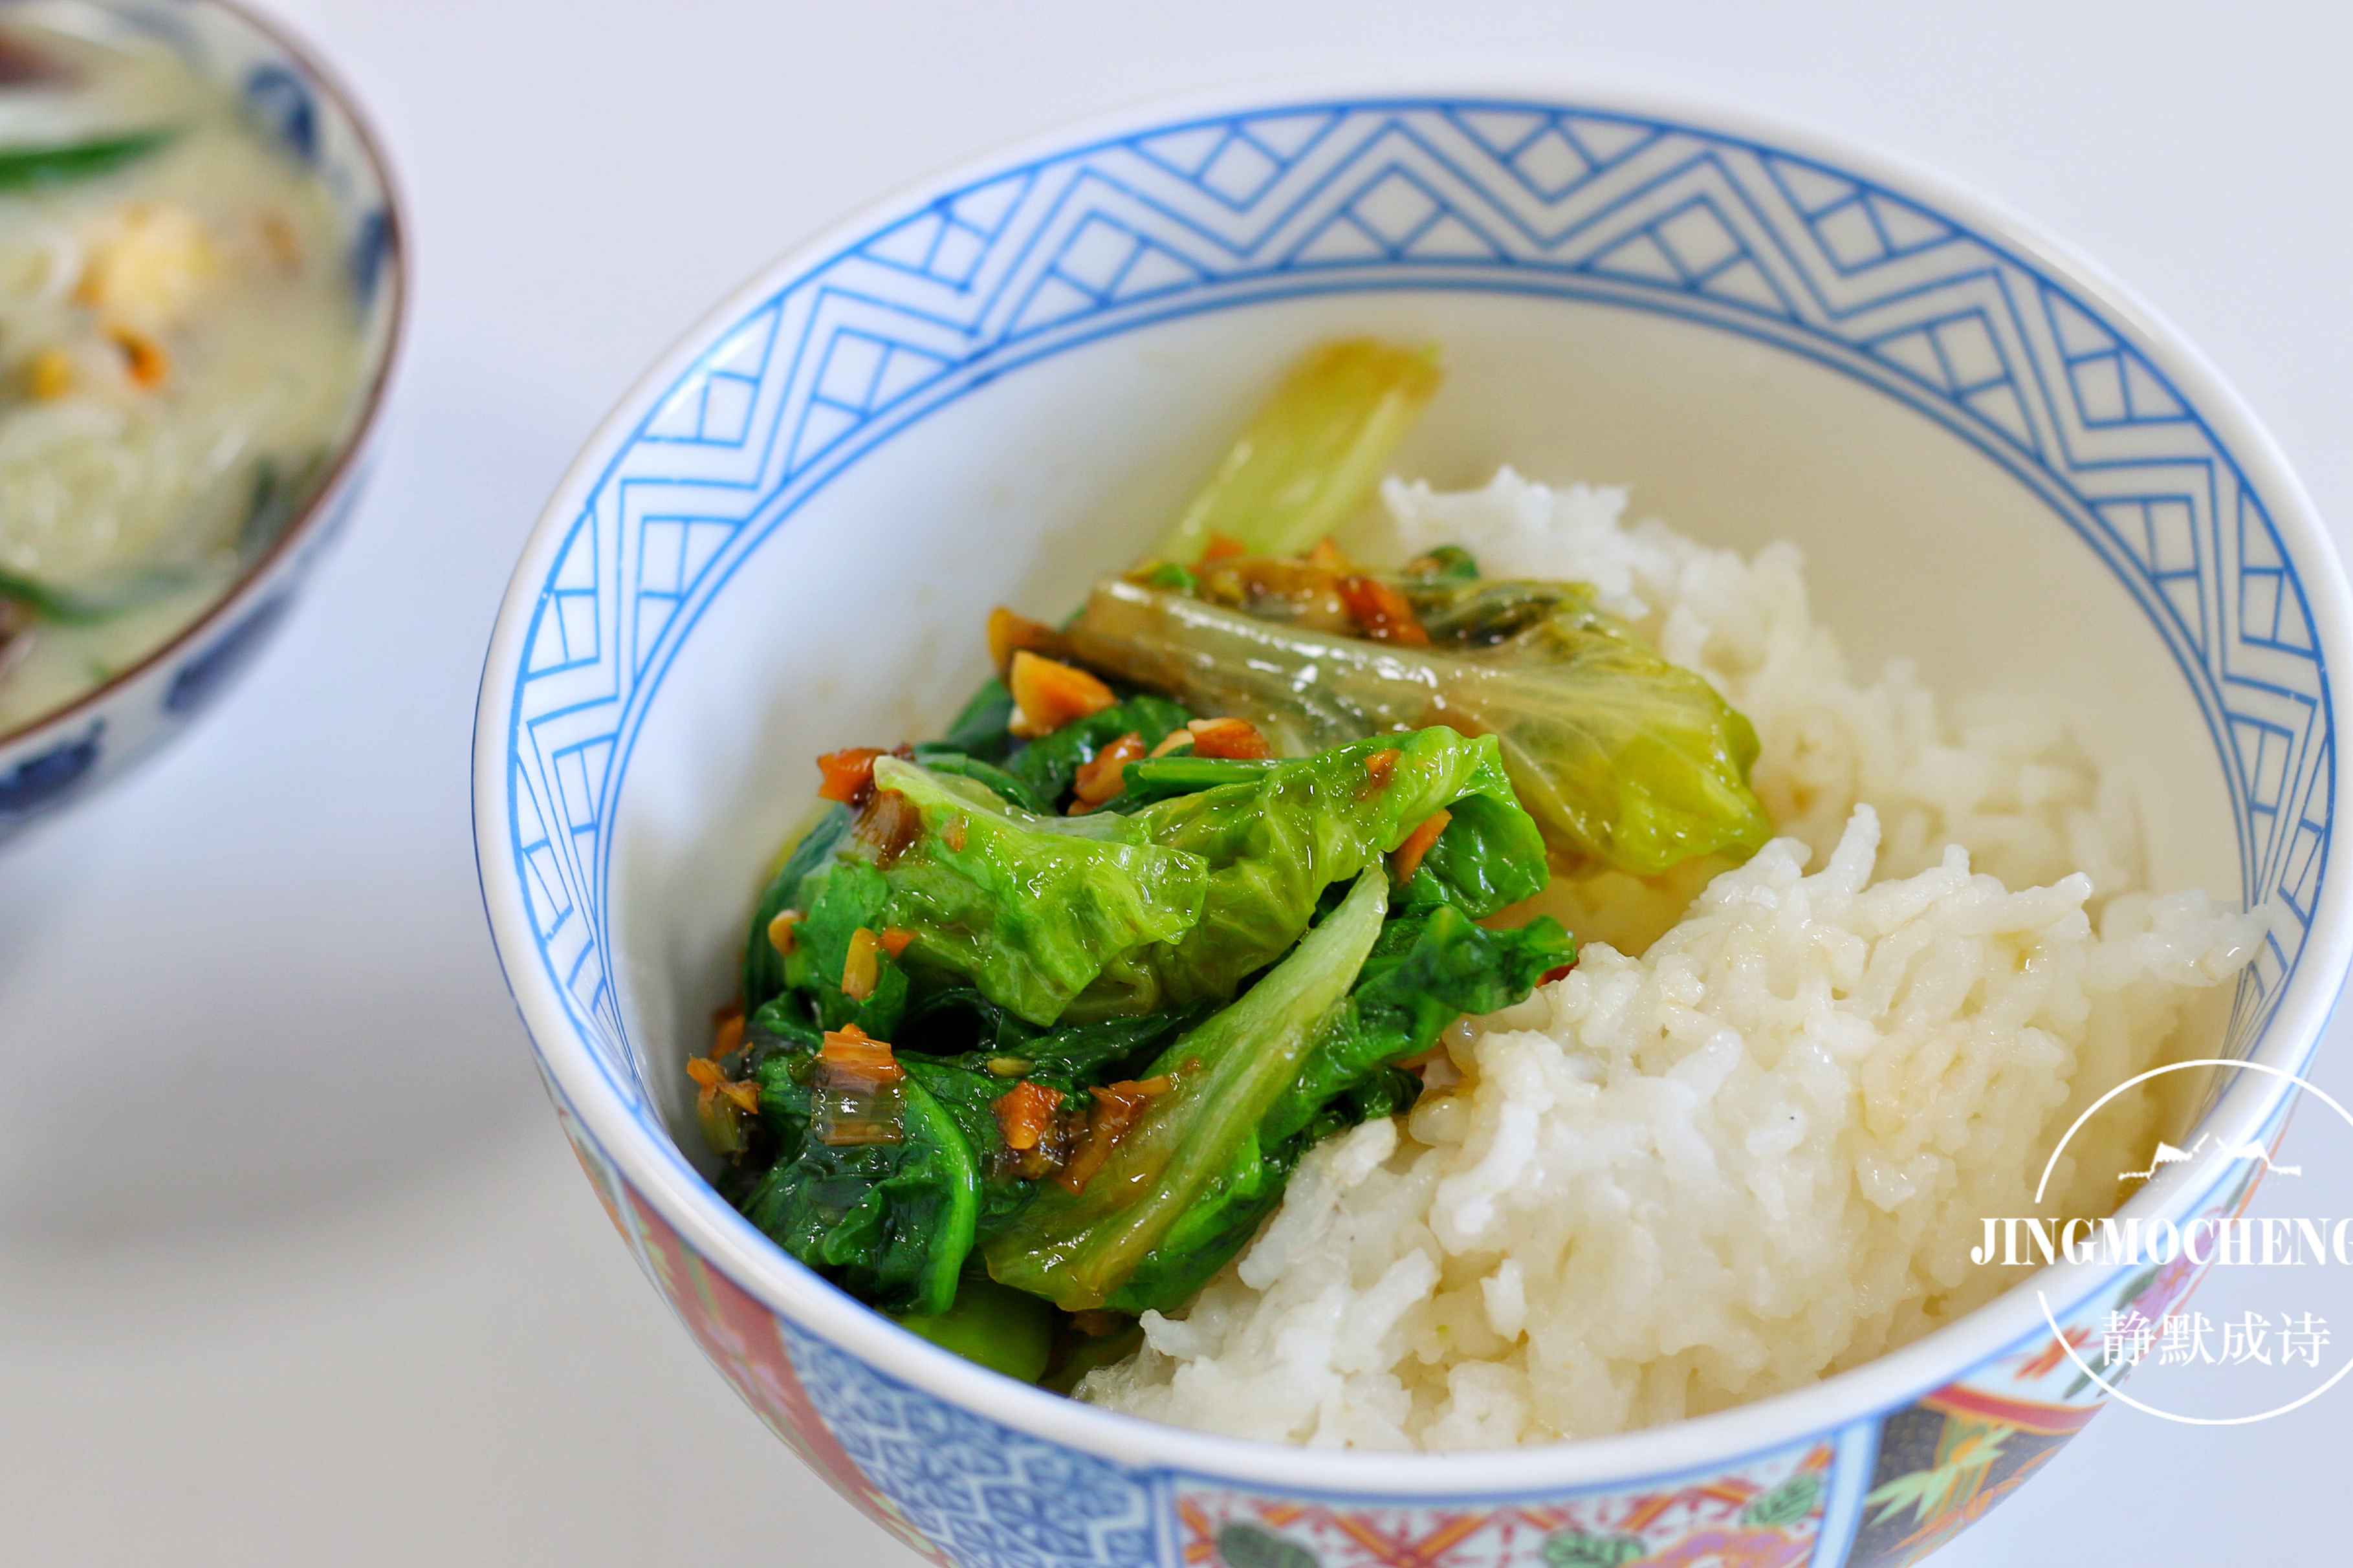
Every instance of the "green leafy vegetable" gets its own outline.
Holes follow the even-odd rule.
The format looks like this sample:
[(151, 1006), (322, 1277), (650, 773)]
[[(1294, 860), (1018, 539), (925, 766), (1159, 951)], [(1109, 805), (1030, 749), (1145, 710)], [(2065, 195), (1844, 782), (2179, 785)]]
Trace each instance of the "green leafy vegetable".
[[(1311, 1130), (1271, 1147), (1255, 1135), (1238, 1154), (1232, 1170), (1217, 1180), (1209, 1194), (1180, 1218), (1164, 1242), (1139, 1259), (1113, 1299), (1113, 1305), (1124, 1310), (1172, 1310), (1192, 1298), (1228, 1262), (1247, 1246), (1265, 1219), (1276, 1208), (1299, 1162), (1314, 1142), (1363, 1119), (1337, 1108)], [(1364, 1115), (1391, 1115), (1398, 1106), (1385, 1103)]]
[(1170, 1040), (1203, 1020), (1213, 1009), (1208, 1005), (1040, 1029), (989, 1001), (974, 987), (959, 985), (931, 991), (911, 1009), (896, 1041), (902, 1050), (940, 1055), (977, 1074), (1020, 1064), (1016, 1075), (1075, 1096), (1091, 1085), (1140, 1075), (1148, 1062)]
[(1040, 798), (1022, 776), (943, 743), (920, 743), (912, 748), (915, 761), (934, 773), (973, 779), (1004, 800), (1032, 815), (1046, 816), (1053, 812), (1051, 798)]
[[(1051, 818), (1021, 812), (979, 781), (887, 756), (875, 759), (876, 805), (913, 808), (913, 837), (886, 855), (846, 808), (828, 813), (795, 848), (764, 896), (746, 958), (746, 996), (763, 996), (748, 1021), (742, 1058), (761, 1088), (758, 1124), (730, 1142), (738, 1206), (786, 1250), (863, 1299), (899, 1312), (987, 1363), (1030, 1376), (1036, 1342), (959, 1310), (958, 1280), (977, 1248), (999, 1281), (1074, 1307), (1175, 1307), (1249, 1242), (1307, 1150), (1336, 1130), (1410, 1106), (1419, 1082), (1393, 1065), (1425, 1049), (1454, 1016), (1514, 1002), (1574, 949), (1549, 920), (1510, 933), (1482, 931), (1472, 921), (1544, 884), (1542, 837), (1513, 802), (1493, 743), (1437, 727), (1269, 764), (1182, 759), (1191, 790), (1128, 814)], [(1080, 1194), (1008, 1173), (995, 1102), (1025, 1078), (1083, 1105), (1093, 1085), (1165, 1075), (1175, 1080)], [(896, 1142), (827, 1143), (820, 1034), (852, 1024), (896, 1045)], [(839, 981), (860, 928), (915, 932), (900, 962), (878, 952), (875, 988), (853, 1001)], [(1451, 817), (1391, 910), (1385, 856), (1441, 807)], [(801, 910), (789, 957), (776, 957), (765, 921), (782, 907)]]
[[(1207, 1015), (1206, 1007), (1053, 1031), (1035, 1031), (965, 987), (934, 994), (905, 1020), (915, 1031), (955, 1032), (943, 1015), (996, 1016), (997, 1043), (1020, 1048), (1018, 1058), (985, 1047), (945, 1058), (902, 1047), (896, 1058), (905, 1079), (896, 1090), (901, 1140), (895, 1143), (830, 1147), (816, 1135), (818, 1031), (798, 992), (777, 997), (753, 1017), (747, 1038), (752, 1075), (761, 1086), (761, 1121), (775, 1163), (739, 1192), (739, 1207), (787, 1251), (863, 1299), (918, 1315), (908, 1326), (988, 1365), (1033, 1381), (1043, 1368), (1045, 1349), (1026, 1329), (993, 1349), (980, 1342), (1023, 1316), (1000, 1305), (965, 1310), (975, 1279), (955, 1279), (974, 1245), (1003, 1230), (1033, 1195), (1034, 1183), (994, 1172), (1003, 1146), (992, 1107), (1019, 1076), (1082, 1098), (1084, 1088), (1141, 1063)], [(1017, 1060), (1024, 1070), (1007, 1076), (995, 1068)]]
[(1069, 793), (1080, 767), (1092, 760), (1104, 747), (1126, 733), (1136, 732), (1147, 748), (1156, 745), (1171, 731), (1183, 728), (1193, 715), (1182, 707), (1156, 696), (1136, 696), (1067, 725), (1028, 744), (1007, 765), (1007, 770), (1027, 788), (1032, 797), (1050, 808)]
[(61, 144), (0, 150), (0, 193), (48, 188), (108, 173), (149, 155), (170, 142), (177, 132), (158, 129)]
[(1052, 1348), (1053, 1319), (1049, 1305), (1036, 1297), (999, 1286), (981, 1276), (963, 1279), (952, 1307), (937, 1314), (908, 1314), (896, 1319), (902, 1327), (942, 1347), (1019, 1381), (1034, 1383), (1045, 1373)]
[(1254, 1136), (1259, 1165), (1220, 1187), (1187, 1215), (1168, 1239), (1136, 1267), (1116, 1303), (1133, 1310), (1185, 1302), (1248, 1244), (1280, 1199), (1299, 1161), (1325, 1138), (1367, 1120), (1409, 1110), (1420, 1093), (1421, 1079), (1394, 1065), (1429, 1050), (1444, 1028), (1463, 1012), (1485, 1012), (1523, 1001), (1546, 972), (1574, 961), (1574, 943), (1555, 921), (1544, 918), (1514, 931), (1490, 932), (1473, 924), (1456, 907), (1442, 905), (1426, 916), (1397, 916), (1394, 906), (1345, 1002), (1324, 1017), (1293, 1079), (1266, 1111)]
[(1166, 799), (1229, 784), (1255, 781), (1282, 763), (1276, 759), (1200, 758), (1180, 752), (1165, 757), (1145, 759), (1130, 763), (1123, 770), (1124, 788), (1119, 808), (1131, 811)]
[(977, 690), (944, 735), (940, 743), (987, 763), (1002, 763), (1017, 743), (1008, 728), (1015, 708), (1009, 692), (1001, 680), (993, 677)]
[(1395, 730), (1441, 723), (1495, 739), (1516, 795), (1564, 864), (1601, 864), (1648, 876), (1704, 853), (1751, 853), (1770, 837), (1770, 825), (1746, 781), (1758, 750), (1752, 728), (1696, 675), (1669, 664), (1591, 603), (1591, 590), (1578, 584), (1422, 584), (1433, 647), (1411, 647), (1278, 626), (1229, 609), (1116, 579), (1099, 584), (1069, 634), (1080, 655), (1093, 666), (1207, 711), (1250, 718), (1287, 750), (1311, 750)]
[[(1525, 879), (1539, 889), (1546, 878), (1538, 837), (1517, 808), (1492, 739), (1472, 739), (1440, 727), (1348, 744), (1254, 772), (1237, 782), (1161, 801), (1138, 810), (1130, 820), (1150, 842), (1201, 858), (1208, 868), (1200, 918), (1177, 942), (1138, 948), (1110, 965), (1086, 1001), (1107, 1011), (1137, 1012), (1166, 1004), (1231, 995), (1248, 975), (1279, 957), (1304, 932), (1326, 888), (1345, 881), (1397, 848), (1433, 814), (1483, 797), (1488, 806), (1470, 809), (1473, 821), (1493, 825), (1517, 816), (1524, 826)], [(1395, 752), (1384, 780), (1377, 782), (1369, 762), (1378, 752)]]
[(875, 954), (876, 982), (864, 999), (853, 999), (839, 987), (852, 942), (860, 928), (879, 931), (891, 923), (885, 913), (893, 900), (891, 883), (871, 863), (853, 857), (840, 857), (807, 879), (798, 891), (806, 906), (805, 917), (795, 929), (795, 948), (783, 965), (788, 986), (811, 1003), (817, 1026), (833, 1031), (854, 1024), (874, 1039), (892, 1039), (910, 996), (909, 979), (899, 963), (882, 952)]
[[(905, 962), (971, 984), (987, 999), (1036, 1026), (1134, 1016), (1232, 995), (1247, 977), (1282, 955), (1306, 930), (1324, 890), (1380, 859), (1440, 809), (1463, 807), (1462, 848), (1440, 853), (1425, 897), (1492, 913), (1493, 880), (1522, 898), (1545, 883), (1540, 836), (1514, 804), (1493, 743), (1440, 728), (1335, 748), (1314, 757), (1233, 770), (1234, 782), (1162, 800), (1134, 812), (1054, 818), (1028, 814), (974, 784), (888, 756), (875, 762), (876, 787), (903, 795), (921, 816), (920, 837), (880, 871), (887, 899), (871, 878), (857, 879), (860, 900), (836, 922), (844, 943), (856, 924), (896, 926), (917, 933)], [(839, 973), (839, 957), (810, 930), (814, 984)], [(1444, 891), (1457, 860), (1484, 882)], [(1376, 781), (1368, 763), (1377, 751), (1396, 753), (1384, 778)], [(848, 1014), (820, 1005), (827, 1027)]]
[(1305, 550), (1345, 521), (1377, 484), (1388, 458), (1435, 390), (1440, 379), (1434, 349), (1402, 350), (1363, 339), (1326, 344), (1301, 360), (1246, 428), (1156, 549), (1158, 558), (1186, 567), (1198, 559), (1214, 533), (1239, 541), (1254, 553), (1280, 555)]
[(944, 741), (915, 744), (913, 758), (933, 771), (976, 780), (1006, 801), (1035, 816), (1051, 816), (1070, 792), (1079, 769), (1121, 736), (1134, 731), (1147, 747), (1157, 745), (1170, 731), (1183, 728), (1192, 715), (1176, 704), (1147, 694), (1134, 697), (1027, 743), (1017, 742), (1008, 731), (1013, 703), (1000, 682), (993, 680), (972, 701)]
[(747, 936), (743, 971), (743, 1000), (747, 1014), (755, 1012), (786, 987), (786, 963), (768, 937), (770, 922), (782, 911), (798, 908), (803, 884), (817, 872), (830, 865), (854, 824), (854, 815), (847, 806), (833, 805), (805, 832), (757, 901)]
[(897, 1058), (903, 1071), (934, 1099), (947, 1113), (973, 1152), (976, 1168), (980, 1173), (972, 1243), (1000, 1230), (1030, 1195), (1031, 1183), (996, 1172), (997, 1159), (1004, 1144), (991, 1107), (1011, 1085), (990, 1072), (982, 1062), (966, 1059), (938, 1060), (910, 1053)]
[(16, 602), (46, 619), (65, 626), (99, 625), (155, 602), (188, 585), (192, 579), (187, 573), (162, 567), (152, 567), (134, 572), (115, 582), (96, 587), (67, 589), (0, 568), (0, 597)]
[(1157, 1288), (1130, 1292), (1130, 1282), (1164, 1253), (1178, 1259), (1231, 1227), (1223, 1211), (1229, 1202), (1256, 1202), (1281, 1181), (1267, 1170), (1258, 1142), (1259, 1123), (1293, 1081), (1324, 1020), (1342, 1001), (1379, 933), (1387, 904), (1387, 877), (1377, 869), (1363, 874), (1340, 905), (1246, 994), (1176, 1041), (1154, 1066), (1175, 1079), (1079, 1194), (1046, 1185), (983, 1250), (992, 1277), (1073, 1310), (1108, 1306), (1126, 1311), (1176, 1304)]
[(1309, 1126), (1332, 1100), (1369, 1082), (1381, 1068), (1429, 1050), (1447, 1026), (1464, 1014), (1490, 1013), (1525, 999), (1546, 973), (1575, 961), (1575, 942), (1556, 921), (1546, 916), (1513, 931), (1491, 931), (1473, 923), (1460, 909), (1443, 903), (1423, 915), (1409, 915), (1387, 921), (1344, 1008), (1324, 1025), (1294, 1081), (1266, 1115), (1260, 1137), (1271, 1148)]
[(762, 1062), (757, 1070), (763, 1115), (788, 1134), (787, 1149), (738, 1205), (749, 1220), (789, 1253), (862, 1300), (888, 1309), (926, 1314), (944, 1313), (956, 1299), (958, 1275), (976, 1238), (981, 1184), (979, 1156), (953, 1115), (913, 1074), (898, 1086), (900, 1141), (835, 1147), (808, 1133), (815, 1108), (815, 1053), (780, 1050)]
[(1544, 838), (1535, 821), (1514, 804), (1484, 794), (1465, 796), (1450, 806), (1451, 819), (1398, 901), (1398, 912), (1418, 911), (1436, 902), (1450, 905), (1481, 920), (1541, 891), (1548, 882)]
[(1144, 942), (1175, 941), (1198, 919), (1206, 868), (1198, 858), (1151, 843), (1134, 819), (1109, 813), (1066, 818), (1032, 816), (969, 784), (886, 755), (874, 763), (877, 790), (899, 792), (920, 813), (922, 834), (881, 872), (891, 890), (889, 922), (917, 933), (907, 960), (967, 980), (990, 1000), (1034, 1024), (1051, 1025), (1112, 960)]

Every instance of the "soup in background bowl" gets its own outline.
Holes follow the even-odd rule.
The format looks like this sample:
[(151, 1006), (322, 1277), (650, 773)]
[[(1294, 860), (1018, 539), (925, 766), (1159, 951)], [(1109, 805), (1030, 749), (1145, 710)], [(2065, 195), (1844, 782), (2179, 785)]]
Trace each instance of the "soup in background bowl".
[(353, 495), (358, 449), (380, 398), (399, 315), (400, 264), (384, 169), (349, 109), (289, 47), (240, 13), (215, 5), (98, 5), (61, 0), (0, 8), (0, 834), (125, 764), (199, 708), (273, 626), (314, 541)]

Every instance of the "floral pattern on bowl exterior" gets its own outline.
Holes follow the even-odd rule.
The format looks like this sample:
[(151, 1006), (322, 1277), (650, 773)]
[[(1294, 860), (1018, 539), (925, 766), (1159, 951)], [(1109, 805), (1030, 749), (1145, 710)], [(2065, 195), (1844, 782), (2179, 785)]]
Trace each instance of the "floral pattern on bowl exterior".
[[(2046, 1331), (1905, 1406), (1841, 1432), (1706, 1473), (1485, 1504), (1454, 1500), (1418, 1505), (1286, 1495), (1171, 1472), (1136, 1473), (1021, 1434), (923, 1394), (777, 1315), (694, 1250), (617, 1171), (567, 1110), (563, 1125), (613, 1225), (707, 1356), (760, 1418), (838, 1492), (906, 1546), (944, 1568), (1908, 1568), (2011, 1493), (2099, 1412), (2103, 1401)], [(2122, 1294), (2091, 1297), (2062, 1323), (2070, 1343), (2081, 1347), (2110, 1310), (2131, 1307), (2154, 1319), (2188, 1294), (2198, 1275), (2179, 1267), (2128, 1279)], [(2198, 1209), (2201, 1217), (2244, 1212), (2261, 1173), (2245, 1165)]]
[(1604, 1492), (1498, 1507), (1366, 1507), (1295, 1500), (1179, 1481), (1172, 1489), (1183, 1561), (1254, 1568), (1427, 1568), (1440, 1563), (1481, 1568), (1621, 1568), (1636, 1563), (1690, 1568), (1793, 1568), (1810, 1560), (1817, 1542), (1834, 1447), (1817, 1443), (1715, 1475), (1653, 1489)]

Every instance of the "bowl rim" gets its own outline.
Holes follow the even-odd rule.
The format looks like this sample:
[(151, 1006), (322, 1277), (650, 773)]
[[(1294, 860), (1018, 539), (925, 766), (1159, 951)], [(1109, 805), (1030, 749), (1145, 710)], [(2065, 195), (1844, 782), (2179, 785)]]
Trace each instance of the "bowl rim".
[(350, 428), (305, 506), (271, 543), (223, 588), (189, 625), (124, 669), (59, 707), (45, 710), (12, 730), (0, 731), (0, 755), (37, 750), (31, 741), (79, 728), (81, 720), (185, 653), (246, 605), (249, 590), (267, 580), (316, 532), (376, 434), (396, 366), (404, 353), (410, 309), (406, 207), (384, 144), (349, 88), (318, 53), (274, 18), (264, 16), (240, 0), (186, 0), (189, 5), (229, 15), (281, 49), (345, 118), (383, 193), (385, 225), (382, 279), (390, 289), (382, 352)]
[[(1721, 1411), (1621, 1434), (1505, 1448), (1430, 1454), (1318, 1448), (1203, 1433), (1086, 1405), (992, 1373), (910, 1333), (791, 1260), (723, 1201), (667, 1137), (656, 1139), (604, 1081), (529, 940), (530, 916), (510, 862), (488, 852), (505, 833), (505, 734), (532, 611), (569, 530), (617, 454), (662, 396), (753, 308), (805, 273), (951, 192), (1017, 167), (1192, 121), (1337, 105), (1537, 104), (1679, 123), (1863, 179), (1920, 205), (2096, 300), (2126, 343), (2163, 369), (2260, 496), (2304, 581), (2331, 727), (2337, 710), (2327, 658), (2353, 657), (2353, 600), (2334, 542), (2274, 439), (2200, 351), (2133, 290), (2001, 204), (1914, 163), (1736, 105), (1705, 101), (1622, 77), (1461, 60), (1312, 73), (1271, 73), (1147, 99), (1052, 126), (914, 178), (793, 247), (705, 312), (635, 383), (588, 437), (534, 523), (502, 601), (485, 657), (472, 755), (477, 871), (500, 964), (559, 1110), (686, 1246), (771, 1311), (924, 1395), (1131, 1468), (1340, 1498), (1500, 1499), (1710, 1472), (1858, 1430), (2046, 1331), (2037, 1293), (2047, 1293), (2063, 1318), (2113, 1285), (2123, 1270), (2091, 1262), (2050, 1264), (1965, 1316), (1905, 1346), (1810, 1384)], [(2299, 1073), (2320, 1044), (2353, 961), (2353, 875), (2322, 882), (2299, 961), (2250, 1058)], [(2292, 1086), (2262, 1073), (2238, 1073), (2198, 1123), (2251, 1137), (2287, 1107)], [(2166, 1187), (2167, 1173), (2117, 1212), (2185, 1214), (2219, 1185)], [(2353, 777), (2335, 776), (2331, 816), (2353, 799)]]

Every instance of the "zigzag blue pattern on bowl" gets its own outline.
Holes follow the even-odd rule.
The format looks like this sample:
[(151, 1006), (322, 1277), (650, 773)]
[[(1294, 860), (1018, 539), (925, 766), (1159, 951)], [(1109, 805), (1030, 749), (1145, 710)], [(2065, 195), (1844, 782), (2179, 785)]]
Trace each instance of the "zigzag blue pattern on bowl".
[(780, 1333), (807, 1391), (839, 1443), (913, 1526), (970, 1568), (1149, 1568), (1157, 1562), (1153, 1491), (1145, 1480), (1108, 1463), (963, 1412), (889, 1379), (851, 1356), (778, 1319)]
[(912, 211), (763, 300), (665, 395), (602, 477), (540, 592), (511, 719), (512, 839), (542, 956), (617, 1091), (650, 1118), (611, 990), (604, 916), (611, 809), (638, 725), (676, 647), (740, 561), (833, 475), (902, 427), (989, 377), (1057, 350), (1171, 316), (1280, 296), (1370, 289), (1470, 289), (1533, 292), (1667, 313), (1808, 355), (1899, 397), (1983, 451), (2044, 498), (2135, 595), (2195, 692), (2229, 775), (2249, 902), (2276, 897), (2290, 916), (2242, 986), (2229, 1039), (2235, 1049), (2253, 1039), (2297, 963), (2327, 861), (2335, 769), (2326, 679), (2303, 590), (2258, 496), (2211, 429), (2101, 308), (2003, 247), (1871, 182), (1769, 147), (1688, 126), (1535, 103), (1415, 100), (1329, 104), (1172, 125), (1012, 168)]

